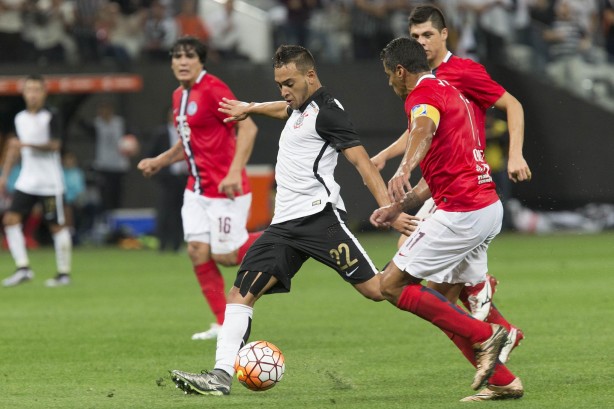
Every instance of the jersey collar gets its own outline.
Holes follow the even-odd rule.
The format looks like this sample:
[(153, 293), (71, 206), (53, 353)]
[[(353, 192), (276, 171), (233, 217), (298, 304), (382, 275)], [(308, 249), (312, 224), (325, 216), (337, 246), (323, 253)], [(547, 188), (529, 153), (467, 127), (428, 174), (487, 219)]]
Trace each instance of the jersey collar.
[(322, 86), (316, 90), (299, 108), (299, 109), (302, 113), (312, 101), (319, 95), (323, 92), (324, 92), (324, 86)]
[(195, 84), (198, 84), (206, 74), (206, 70), (202, 70), (195, 82)]
[(432, 72), (431, 74), (426, 74), (420, 77), (417, 82), (416, 85), (417, 87), (423, 79), (434, 78), (436, 78), (434, 74), (433, 76)]
[(435, 67), (432, 71), (432, 73), (436, 75), (436, 72), (440, 66), (444, 63), (447, 63), (452, 57), (453, 55), (449, 50), (440, 64), (439, 66)]

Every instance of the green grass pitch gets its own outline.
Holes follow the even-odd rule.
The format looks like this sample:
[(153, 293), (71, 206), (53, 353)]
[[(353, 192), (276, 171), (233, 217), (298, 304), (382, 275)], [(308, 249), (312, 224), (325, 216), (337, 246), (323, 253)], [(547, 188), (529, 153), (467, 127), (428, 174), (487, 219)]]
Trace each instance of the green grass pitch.
[[(266, 339), (281, 347), (286, 359), (286, 373), (281, 383), (268, 392), (250, 392), (235, 380), (231, 396), (219, 397), (186, 396), (173, 386), (168, 374), (170, 368), (197, 372), (214, 364), (215, 341), (191, 341), (190, 334), (206, 329), (213, 318), (203, 299), (185, 254), (159, 254), (155, 252), (77, 248), (74, 254), (74, 283), (66, 288), (45, 289), (43, 281), (54, 274), (54, 255), (51, 248), (31, 252), (31, 263), (37, 275), (34, 281), (14, 288), (0, 288), (0, 408), (288, 408), (458, 408), (476, 404), (457, 401), (470, 393), (473, 370), (447, 338), (429, 323), (384, 303), (373, 303), (364, 299), (333, 272), (314, 262), (308, 262), (293, 282), (292, 294), (265, 296), (256, 305), (251, 340)], [(614, 408), (614, 233), (595, 235), (524, 236), (504, 233), (491, 245), (489, 268), (500, 281), (494, 301), (506, 317), (525, 331), (526, 340), (513, 354), (508, 367), (524, 380), (526, 395), (519, 401), (480, 403), (476, 405), (523, 408)], [(396, 236), (391, 233), (362, 234), (363, 244), (377, 265), (382, 266), (394, 253)], [(14, 271), (11, 257), (5, 250), (0, 256), (3, 277)], [(231, 285), (236, 270), (224, 269), (227, 286)]]

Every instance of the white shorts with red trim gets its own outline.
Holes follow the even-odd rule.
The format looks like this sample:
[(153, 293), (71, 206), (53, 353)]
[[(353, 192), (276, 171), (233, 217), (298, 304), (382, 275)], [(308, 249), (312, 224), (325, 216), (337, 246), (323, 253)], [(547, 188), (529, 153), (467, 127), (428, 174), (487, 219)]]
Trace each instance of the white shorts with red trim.
[(449, 212), (438, 209), (429, 217), (425, 219), (400, 248), (392, 260), (396, 266), (414, 277), (438, 283), (466, 283), (474, 285), (485, 280), (485, 276), (487, 272), (487, 250), (490, 243), (500, 231), (503, 214), (502, 202), (498, 201), (482, 209), (468, 212)]
[(236, 197), (232, 200), (227, 198), (210, 198), (196, 194), (189, 190), (185, 190), (182, 211), (184, 238), (186, 242), (198, 242), (209, 243), (213, 254), (228, 254), (238, 249), (248, 239), (248, 233), (246, 227), (252, 197), (251, 193)]

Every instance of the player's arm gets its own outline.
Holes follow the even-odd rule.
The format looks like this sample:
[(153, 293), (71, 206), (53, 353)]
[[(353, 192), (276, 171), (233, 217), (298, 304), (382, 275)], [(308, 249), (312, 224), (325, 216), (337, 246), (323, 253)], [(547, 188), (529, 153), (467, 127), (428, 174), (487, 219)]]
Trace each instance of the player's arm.
[(391, 159), (404, 154), (408, 139), (409, 135), (409, 130), (405, 130), (401, 136), (397, 140), (387, 147), (371, 158), (371, 160), (378, 170), (382, 170), (384, 167), (386, 162)]
[(21, 145), (17, 137), (12, 137), (6, 140), (6, 149), (3, 163), (2, 168), (2, 172), (0, 175), (0, 194), (4, 194), (6, 191), (6, 184), (12, 168), (17, 161), (20, 155), (20, 147)]
[[(372, 194), (380, 207), (385, 207), (391, 204), (388, 195), (385, 183), (379, 171), (371, 161), (366, 151), (362, 145), (346, 148), (342, 152), (349, 162), (353, 164), (361, 176), (364, 183)], [(409, 235), (417, 227), (417, 219), (413, 216), (399, 213), (389, 225), (402, 234)]]
[(218, 192), (224, 192), (231, 200), (238, 194), (242, 194), (242, 172), (250, 158), (254, 145), (258, 129), (252, 118), (247, 118), (237, 123), (237, 139), (235, 153), (228, 172), (224, 179), (220, 183), (218, 187)]
[(48, 142), (43, 144), (32, 144), (20, 143), (21, 147), (29, 147), (38, 150), (50, 152), (59, 152), (61, 148), (62, 127), (59, 118), (57, 114), (53, 114), (49, 123), (49, 127), (50, 137)]
[(372, 194), (380, 207), (389, 205), (391, 202), (388, 195), (385, 183), (380, 173), (375, 166), (370, 160), (366, 151), (362, 145), (346, 148), (342, 151), (345, 157), (354, 165), (361, 176), (364, 183)]
[(251, 115), (258, 115), (267, 116), (273, 118), (285, 120), (289, 117), (288, 106), (285, 101), (281, 101), (263, 102), (259, 103), (253, 102), (249, 103), (235, 100), (231, 100), (223, 97), (218, 110), (229, 117), (224, 119), (224, 122), (242, 121)]
[(150, 177), (156, 174), (163, 168), (169, 166), (174, 163), (184, 160), (182, 140), (178, 140), (172, 147), (155, 157), (142, 159), (138, 164), (137, 167), (142, 172), (145, 177)]
[(495, 108), (500, 110), (506, 112), (509, 134), (508, 172), (509, 179), (515, 182), (531, 180), (531, 171), (526, 161), (523, 156), (524, 130), (524, 113), (522, 105), (514, 96), (506, 91), (494, 104)]
[(404, 200), (407, 193), (411, 191), (412, 187), (409, 180), (412, 172), (426, 155), (429, 149), (435, 132), (439, 123), (439, 111), (435, 108), (429, 105), (425, 105), (422, 113), (412, 118), (407, 147), (405, 153), (397, 171), (388, 184), (388, 191), (391, 199), (395, 202), (400, 202)]

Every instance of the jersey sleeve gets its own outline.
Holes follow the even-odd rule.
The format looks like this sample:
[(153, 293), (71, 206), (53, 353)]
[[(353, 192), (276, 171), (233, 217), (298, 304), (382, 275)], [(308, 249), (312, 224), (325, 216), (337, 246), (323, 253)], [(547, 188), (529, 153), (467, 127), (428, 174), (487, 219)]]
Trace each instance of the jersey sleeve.
[[(211, 88), (211, 92), (209, 94), (212, 99), (210, 102), (211, 109), (215, 116), (222, 122), (228, 117), (228, 115), (219, 111), (219, 104), (222, 100), (222, 98), (226, 98), (232, 100), (237, 100), (235, 95), (227, 85), (220, 81)], [(227, 123), (228, 127), (232, 127), (237, 125), (232, 122)]]
[(316, 131), (321, 137), (330, 143), (332, 147), (338, 151), (352, 147), (362, 145), (354, 126), (350, 120), (348, 114), (332, 99), (321, 109), (317, 117), (316, 124)]
[(463, 79), (461, 80), (459, 90), (469, 99), (475, 102), (481, 108), (485, 110), (493, 106), (494, 104), (506, 91), (502, 86), (491, 78), (484, 66), (471, 60), (467, 60), (468, 62), (462, 72)]

